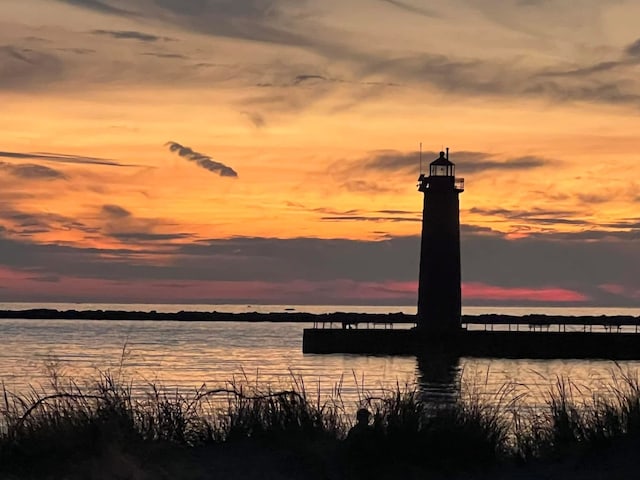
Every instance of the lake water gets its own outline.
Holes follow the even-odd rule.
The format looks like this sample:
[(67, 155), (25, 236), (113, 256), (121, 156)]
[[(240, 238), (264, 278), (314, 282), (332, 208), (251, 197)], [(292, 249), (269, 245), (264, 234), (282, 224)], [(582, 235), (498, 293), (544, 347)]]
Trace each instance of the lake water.
[[(465, 389), (471, 385), (492, 397), (507, 383), (518, 393), (526, 393), (526, 403), (543, 404), (549, 389), (560, 377), (570, 378), (574, 385), (576, 395), (588, 397), (594, 392), (606, 393), (612, 386), (612, 374), (630, 371), (634, 374), (640, 367), (639, 361), (615, 362), (604, 360), (457, 359), (418, 358), (411, 356), (316, 355), (302, 353), (302, 334), (305, 324), (214, 322), (42, 320), (0, 319), (0, 381), (12, 392), (26, 392), (29, 387), (47, 383), (47, 369), (53, 367), (80, 382), (95, 377), (97, 370), (120, 369), (140, 387), (147, 382), (158, 382), (169, 388), (192, 390), (206, 383), (210, 388), (235, 378), (284, 388), (290, 385), (293, 377), (303, 378), (307, 389), (315, 390), (318, 384), (325, 393), (341, 382), (343, 399), (354, 404), (363, 393), (379, 394), (381, 390), (393, 388), (398, 384), (416, 385), (427, 396), (447, 395), (460, 381)], [(0, 309), (52, 308), (61, 309), (112, 309), (151, 311), (283, 311), (290, 308), (315, 313), (342, 311), (415, 313), (415, 307), (295, 306), (176, 305), (0, 304)], [(499, 313), (519, 315), (530, 313), (545, 313), (553, 315), (640, 315), (640, 309), (530, 308), (469, 308), (463, 309), (466, 314)]]

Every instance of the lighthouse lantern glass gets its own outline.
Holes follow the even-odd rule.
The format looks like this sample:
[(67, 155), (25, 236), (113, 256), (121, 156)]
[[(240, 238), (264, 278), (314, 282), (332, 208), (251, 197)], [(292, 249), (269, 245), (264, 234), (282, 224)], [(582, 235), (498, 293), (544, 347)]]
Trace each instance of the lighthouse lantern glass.
[(454, 176), (454, 165), (431, 165), (430, 172), (430, 176)]

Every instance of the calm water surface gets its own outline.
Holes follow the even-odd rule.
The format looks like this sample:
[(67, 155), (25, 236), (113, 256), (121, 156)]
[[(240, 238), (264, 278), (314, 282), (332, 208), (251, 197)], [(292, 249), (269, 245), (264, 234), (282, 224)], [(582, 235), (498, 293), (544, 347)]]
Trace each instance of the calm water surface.
[[(606, 393), (611, 386), (612, 371), (638, 371), (640, 361), (615, 362), (602, 360), (524, 360), (469, 359), (449, 360), (400, 356), (322, 355), (302, 354), (302, 324), (245, 323), (241, 322), (212, 322), (41, 320), (0, 319), (0, 379), (10, 391), (24, 392), (32, 385), (47, 384), (47, 368), (52, 366), (80, 382), (95, 377), (97, 370), (118, 369), (123, 365), (126, 375), (142, 386), (146, 382), (158, 382), (169, 388), (194, 389), (205, 383), (211, 388), (234, 378), (285, 387), (290, 385), (292, 376), (302, 377), (308, 387), (315, 389), (318, 383), (325, 392), (341, 381), (344, 399), (355, 402), (363, 392), (376, 393), (399, 384), (417, 385), (427, 395), (437, 396), (449, 393), (453, 385), (461, 381), (463, 388), (473, 385), (487, 395), (494, 395), (506, 384), (514, 385), (518, 393), (526, 393), (527, 403), (542, 404), (550, 386), (561, 376), (570, 377), (576, 387), (575, 394), (589, 396), (594, 392)], [(191, 305), (77, 305), (50, 304), (37, 307), (64, 309), (106, 309), (176, 311), (182, 310), (223, 311), (281, 311), (287, 308), (317, 313), (339, 311), (397, 312), (415, 313), (415, 307), (363, 307), (341, 306), (320, 307)], [(515, 314), (538, 313), (584, 315), (640, 315), (640, 309), (567, 309), (467, 308), (465, 313), (473, 314), (490, 312)], [(0, 309), (35, 308), (25, 304), (0, 304)]]

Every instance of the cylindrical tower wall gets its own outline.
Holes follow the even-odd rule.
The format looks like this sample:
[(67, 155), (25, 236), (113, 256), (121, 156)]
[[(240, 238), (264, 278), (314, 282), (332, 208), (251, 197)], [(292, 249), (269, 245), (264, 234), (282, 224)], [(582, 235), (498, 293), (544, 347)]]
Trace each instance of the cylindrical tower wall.
[(459, 329), (461, 313), (461, 271), (460, 248), (459, 191), (454, 186), (453, 178), (443, 178), (441, 182), (430, 182), (429, 188), (424, 190), (424, 197), (418, 297), (418, 328), (445, 332)]

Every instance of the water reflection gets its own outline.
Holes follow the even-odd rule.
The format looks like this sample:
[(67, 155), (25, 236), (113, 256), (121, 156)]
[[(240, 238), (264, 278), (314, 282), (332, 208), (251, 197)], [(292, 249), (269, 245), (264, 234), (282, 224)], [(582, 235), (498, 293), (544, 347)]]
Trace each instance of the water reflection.
[(417, 373), (416, 373), (419, 395), (420, 399), (427, 403), (440, 405), (453, 402), (459, 392), (462, 368), (459, 356), (439, 350), (428, 353), (423, 353), (417, 357)]

